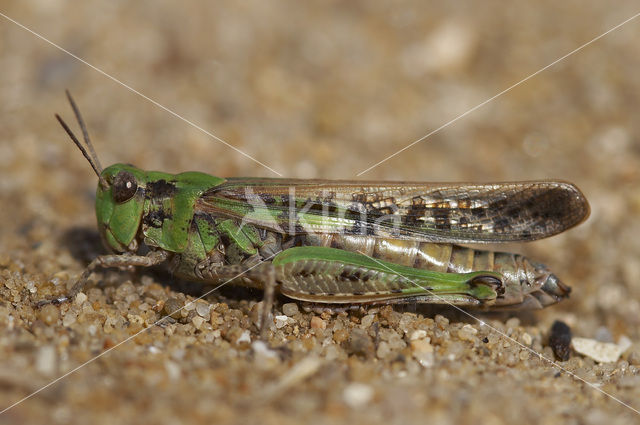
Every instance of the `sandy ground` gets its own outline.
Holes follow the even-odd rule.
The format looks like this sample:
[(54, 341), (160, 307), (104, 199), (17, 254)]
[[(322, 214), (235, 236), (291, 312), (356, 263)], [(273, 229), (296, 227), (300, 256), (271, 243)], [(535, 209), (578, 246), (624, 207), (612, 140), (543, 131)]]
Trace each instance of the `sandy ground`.
[[(372, 179), (440, 181), (494, 181), (556, 178), (576, 182), (592, 204), (592, 215), (584, 225), (546, 241), (505, 247), (547, 263), (574, 289), (570, 300), (539, 312), (480, 317), (486, 325), (449, 308), (387, 307), (334, 315), (309, 313), (284, 298), (279, 300), (268, 348), (256, 342), (256, 312), (261, 293), (232, 287), (216, 292), (155, 327), (169, 306), (179, 306), (205, 292), (202, 287), (177, 281), (162, 270), (130, 274), (114, 271), (95, 274), (90, 288), (68, 305), (35, 310), (34, 303), (71, 285), (91, 259), (102, 252), (92, 208), (96, 177), (52, 117), (57, 112), (72, 120), (63, 89), (70, 88), (83, 111), (102, 163), (129, 162), (141, 167), (172, 172), (198, 170), (222, 176), (276, 176), (273, 172), (212, 138), (0, 16), (0, 410), (38, 392), (0, 415), (0, 423), (264, 423), (457, 423), (630, 423), (640, 408), (640, 135), (639, 21), (633, 21), (363, 175)], [(239, 2), (234, 5), (166, 2), (33, 2), (0, 2), (0, 11), (287, 177), (350, 178), (637, 13), (636, 2), (509, 2), (367, 2)], [(529, 350), (554, 358), (547, 338), (553, 321), (566, 321), (576, 336), (614, 342), (626, 336), (633, 344), (617, 362), (602, 364), (577, 354), (554, 367)]]

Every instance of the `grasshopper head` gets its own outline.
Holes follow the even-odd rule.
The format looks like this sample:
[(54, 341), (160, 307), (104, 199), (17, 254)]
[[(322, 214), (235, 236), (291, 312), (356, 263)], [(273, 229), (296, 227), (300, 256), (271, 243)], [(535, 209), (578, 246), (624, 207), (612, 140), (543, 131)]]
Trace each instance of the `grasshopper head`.
[(92, 145), (86, 127), (79, 110), (69, 92), (67, 91), (67, 96), (82, 131), (86, 148), (78, 139), (59, 115), (55, 115), (61, 125), (88, 161), (98, 177), (99, 181), (96, 198), (96, 214), (101, 235), (108, 248), (116, 252), (135, 252), (138, 246), (137, 235), (142, 215), (144, 202), (144, 189), (146, 176), (145, 172), (131, 165), (115, 164), (103, 170)]
[(85, 145), (83, 145), (60, 117), (56, 114), (58, 120), (71, 139), (80, 150), (95, 172), (99, 180), (96, 196), (96, 213), (100, 233), (108, 248), (117, 253), (136, 252), (143, 233), (140, 227), (146, 227), (144, 231), (144, 240), (146, 244), (173, 252), (181, 252), (186, 248), (189, 241), (189, 228), (192, 222), (196, 202), (200, 195), (207, 189), (221, 184), (225, 179), (198, 172), (185, 172), (176, 175), (154, 171), (145, 171), (128, 164), (115, 164), (103, 170), (91, 143), (84, 122), (74, 101), (67, 91), (67, 96), (83, 133)]
[(134, 166), (123, 164), (114, 164), (101, 172), (96, 195), (96, 215), (101, 235), (108, 248), (116, 252), (122, 252), (129, 251), (134, 253), (137, 249), (137, 236), (143, 212), (144, 200), (144, 188), (146, 184), (146, 173)]

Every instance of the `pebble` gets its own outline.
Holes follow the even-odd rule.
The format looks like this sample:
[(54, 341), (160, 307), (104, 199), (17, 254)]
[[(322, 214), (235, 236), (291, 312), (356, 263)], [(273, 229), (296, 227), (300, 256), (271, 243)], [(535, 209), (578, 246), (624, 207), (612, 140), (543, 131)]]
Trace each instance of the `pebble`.
[(58, 308), (52, 304), (45, 305), (37, 311), (37, 317), (47, 325), (52, 325), (58, 322), (60, 316), (60, 312)]
[(310, 322), (310, 324), (311, 328), (316, 329), (326, 329), (326, 322), (318, 316), (313, 316)]
[(251, 336), (249, 330), (244, 330), (240, 336), (236, 341), (236, 344), (239, 344), (244, 342), (249, 343), (251, 343)]
[(476, 335), (478, 332), (478, 330), (472, 326), (468, 324), (466, 324), (459, 330), (458, 331), (458, 336), (461, 340), (474, 341), (476, 340)]
[(390, 345), (385, 341), (383, 341), (379, 343), (378, 348), (376, 352), (376, 356), (380, 359), (384, 359), (388, 357), (391, 353), (392, 351)]
[(516, 317), (511, 317), (513, 318), (509, 318), (505, 323), (505, 326), (508, 328), (517, 328), (520, 324), (520, 319)]
[(343, 398), (346, 404), (352, 408), (358, 408), (363, 406), (369, 403), (373, 397), (374, 391), (372, 387), (368, 385), (360, 383), (351, 383), (346, 386), (343, 392)]
[(347, 340), (349, 336), (349, 332), (347, 330), (343, 329), (339, 329), (334, 331), (333, 336), (333, 340), (338, 344), (340, 344)]
[(418, 339), (411, 341), (411, 348), (413, 357), (424, 367), (430, 367), (434, 365), (435, 356), (434, 355), (434, 349), (430, 342), (430, 338), (425, 338), (423, 339)]
[(434, 319), (436, 324), (440, 329), (445, 329), (449, 323), (449, 320), (445, 317), (441, 315), (437, 314)]
[(57, 357), (55, 347), (50, 345), (46, 345), (39, 348), (36, 359), (35, 366), (38, 372), (44, 375), (51, 376), (56, 372), (56, 361)]
[(295, 303), (286, 303), (282, 305), (282, 311), (284, 315), (291, 317), (299, 313), (298, 305)]
[(630, 346), (627, 344), (620, 344), (600, 342), (594, 339), (574, 337), (572, 341), (573, 348), (576, 352), (591, 358), (600, 363), (605, 363), (616, 362), (622, 354)]
[(600, 326), (596, 331), (594, 337), (595, 335), (595, 339), (601, 342), (605, 342), (612, 343), (614, 342), (614, 338), (610, 330), (603, 326)]
[(369, 328), (373, 323), (375, 319), (375, 315), (373, 314), (369, 314), (365, 316), (364, 316), (361, 321), (361, 327), (364, 329)]
[(181, 319), (181, 311), (180, 311), (184, 304), (183, 302), (175, 298), (168, 298), (165, 303), (163, 310), (164, 314), (168, 315), (174, 319)]
[(566, 361), (570, 358), (571, 348), (572, 334), (568, 325), (561, 321), (555, 321), (552, 325), (549, 337), (549, 343), (557, 359), (561, 361)]
[(373, 342), (366, 332), (359, 328), (355, 328), (351, 330), (350, 337), (346, 349), (348, 354), (353, 354), (362, 355), (367, 357), (372, 355), (374, 350), (374, 346)]
[(77, 305), (82, 305), (88, 298), (86, 294), (82, 292), (80, 292), (75, 296), (75, 300), (74, 300)]
[(627, 359), (630, 365), (636, 366), (640, 366), (640, 351), (633, 351), (631, 352), (630, 352)]
[(200, 302), (196, 302), (196, 313), (200, 316), (204, 318), (209, 318), (210, 316), (210, 305), (206, 303), (202, 302), (198, 301)]
[(176, 362), (171, 360), (166, 360), (164, 364), (165, 368), (165, 369), (170, 380), (175, 381), (179, 380), (181, 376), (182, 372), (179, 363)]
[(65, 315), (62, 322), (63, 326), (67, 327), (75, 323), (77, 319), (77, 315), (75, 311), (70, 309)]
[(640, 376), (630, 376), (626, 375), (628, 376), (622, 376), (619, 381), (618, 386), (622, 388), (627, 388), (631, 389), (634, 388), (638, 388), (640, 385)]
[(199, 316), (194, 316), (191, 321), (196, 329), (201, 329), (202, 326), (205, 320), (205, 319)]
[(412, 332), (412, 333), (410, 336), (410, 340), (412, 341), (416, 340), (423, 339), (427, 336), (427, 334), (426, 330), (419, 329)]
[(275, 316), (275, 325), (277, 329), (280, 329), (286, 326), (288, 320), (288, 316), (284, 315), (277, 315), (279, 316)]
[(259, 364), (264, 364), (265, 362), (269, 364), (273, 364), (279, 361), (278, 353), (270, 348), (264, 341), (258, 340), (252, 343), (251, 345), (254, 355), (255, 362)]

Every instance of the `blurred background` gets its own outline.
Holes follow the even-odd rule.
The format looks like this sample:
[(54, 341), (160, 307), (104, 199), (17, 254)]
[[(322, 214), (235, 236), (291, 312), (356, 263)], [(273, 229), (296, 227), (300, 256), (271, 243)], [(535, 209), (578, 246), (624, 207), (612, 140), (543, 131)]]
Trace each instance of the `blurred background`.
[[(217, 175), (349, 179), (603, 33), (639, 12), (637, 2), (565, 1), (457, 2), (385, 1), (180, 2), (158, 1), (73, 2), (43, 0), (0, 3), (0, 68), (0, 265), (21, 263), (29, 273), (49, 275), (62, 267), (79, 272), (85, 263), (67, 250), (55, 251), (60, 235), (74, 226), (92, 228), (95, 175), (52, 116), (58, 112), (77, 130), (63, 91), (69, 89), (79, 105), (103, 166), (124, 161), (145, 168), (174, 172), (197, 170)], [(581, 188), (591, 203), (592, 215), (585, 224), (553, 239), (505, 248), (522, 252), (550, 265), (573, 289), (571, 300), (538, 314), (532, 325), (544, 331), (557, 317), (569, 323), (577, 335), (613, 341), (627, 335), (640, 350), (640, 186), (640, 78), (640, 22), (637, 18), (359, 177), (363, 179), (430, 181), (492, 181), (552, 179), (569, 180)], [(241, 154), (123, 86), (125, 84), (245, 153)], [(610, 400), (598, 399), (607, 415), (627, 410)], [(483, 412), (497, 424), (506, 419), (498, 412)], [(514, 412), (532, 401), (526, 397), (513, 405)], [(574, 382), (565, 391), (591, 391)], [(46, 39), (49, 43), (7, 19), (11, 18)], [(91, 65), (82, 62), (50, 44), (55, 43)], [(639, 391), (635, 383), (623, 391)], [(36, 251), (43, 243), (50, 250)]]

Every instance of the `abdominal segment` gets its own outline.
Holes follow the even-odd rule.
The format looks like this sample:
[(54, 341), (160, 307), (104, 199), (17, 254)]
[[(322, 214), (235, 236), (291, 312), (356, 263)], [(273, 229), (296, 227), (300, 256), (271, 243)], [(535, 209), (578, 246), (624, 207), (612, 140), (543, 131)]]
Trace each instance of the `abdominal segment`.
[(348, 235), (323, 235), (306, 238), (306, 244), (326, 246), (354, 252), (359, 252), (370, 257), (418, 269), (457, 274), (484, 271), (499, 273), (502, 277), (503, 288), (493, 307), (508, 308), (540, 308), (557, 302), (566, 297), (570, 289), (562, 284), (545, 266), (534, 262), (519, 254), (469, 248), (458, 245)]
[(466, 273), (474, 271), (494, 271), (502, 274), (506, 277), (526, 278), (526, 272), (523, 268), (523, 257), (518, 254), (475, 249), (453, 244), (424, 242), (371, 237), (367, 236), (335, 235), (323, 235), (308, 239), (306, 244), (313, 245), (327, 246), (348, 251), (359, 252), (371, 257), (410, 267), (448, 273)]

